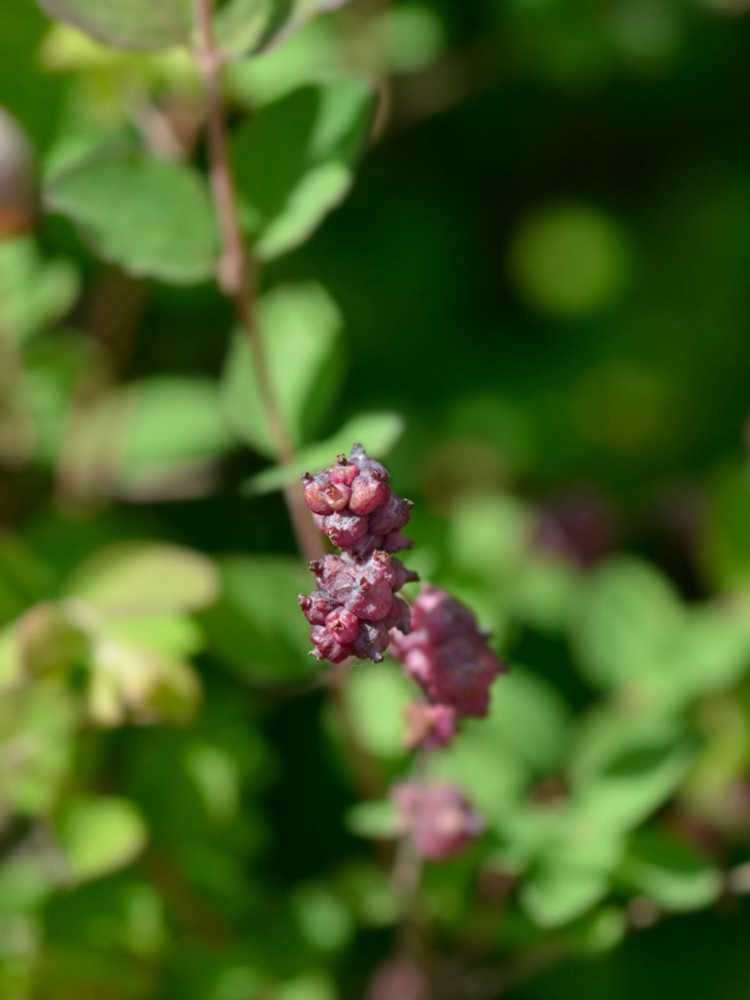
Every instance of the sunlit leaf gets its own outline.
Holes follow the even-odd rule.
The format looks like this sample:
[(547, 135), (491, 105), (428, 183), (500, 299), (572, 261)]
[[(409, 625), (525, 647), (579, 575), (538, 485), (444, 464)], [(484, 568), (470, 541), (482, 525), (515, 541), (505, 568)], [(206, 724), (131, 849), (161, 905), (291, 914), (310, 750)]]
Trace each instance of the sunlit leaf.
[(216, 226), (205, 182), (194, 168), (185, 164), (157, 160), (135, 155), (115, 155), (101, 153), (70, 166), (50, 178), (45, 187), (45, 199), (50, 210), (60, 213), (76, 224), (101, 256), (137, 276), (148, 276), (175, 283), (193, 283), (213, 275), (218, 249)]
[(67, 862), (75, 878), (83, 880), (97, 877), (127, 865), (138, 855), (145, 845), (147, 837), (146, 827), (136, 807), (128, 799), (101, 796), (68, 800), (58, 822), (58, 833)]
[(646, 896), (665, 909), (676, 911), (687, 911), (707, 906), (716, 899), (722, 887), (722, 879), (719, 869), (686, 844), (656, 830), (642, 830), (630, 837), (627, 854), (621, 870), (621, 877), (629, 888)]
[(573, 639), (578, 655), (577, 662), (585, 676), (598, 687), (606, 688), (632, 682), (636, 679), (661, 673), (672, 651), (678, 631), (684, 623), (684, 615), (674, 591), (666, 579), (647, 564), (631, 559), (619, 559), (606, 565), (594, 575), (580, 603), (579, 613), (573, 622)]
[(259, 52), (287, 37), (317, 14), (334, 10), (344, 5), (349, 0), (229, 0), (218, 12), (216, 20), (216, 32), (219, 43), (223, 51), (235, 55), (240, 55), (246, 52)]
[(97, 553), (76, 571), (67, 588), (69, 594), (85, 601), (110, 615), (138, 616), (196, 609), (211, 603), (217, 596), (218, 580), (215, 568), (209, 559), (190, 550), (162, 543), (138, 542), (115, 544)]
[(326, 214), (342, 200), (352, 183), (352, 167), (366, 140), (372, 109), (372, 92), (365, 82), (355, 79), (342, 79), (300, 89), (264, 107), (234, 134), (232, 152), (243, 209), (244, 225), (261, 257), (268, 259), (290, 250), (310, 234)]
[(257, 495), (279, 489), (298, 478), (306, 471), (316, 471), (331, 463), (332, 457), (342, 453), (348, 453), (353, 443), (361, 442), (372, 457), (384, 458), (395, 444), (403, 432), (404, 421), (396, 413), (365, 413), (349, 421), (330, 438), (302, 449), (297, 454), (294, 462), (288, 467), (277, 466), (264, 471), (245, 481), (244, 490), (250, 495)]
[[(338, 387), (342, 372), (341, 317), (336, 305), (322, 287), (313, 283), (279, 286), (263, 297), (258, 308), (258, 328), (264, 344), (270, 377), (280, 408), (295, 441), (299, 443), (310, 436), (321, 421)], [(225, 413), (233, 429), (240, 437), (265, 454), (272, 456), (277, 453), (277, 444), (268, 422), (262, 390), (246, 334), (239, 329), (235, 334), (223, 375), (222, 391)]]
[(73, 304), (77, 295), (79, 282), (75, 268), (65, 259), (44, 260), (30, 237), (21, 237), (14, 240), (6, 240), (0, 243), (0, 324), (4, 332), (19, 343), (31, 335), (63, 317)]
[(397, 757), (404, 752), (405, 724), (405, 708), (414, 699), (415, 688), (400, 672), (393, 669), (393, 665), (385, 663), (368, 665), (362, 669), (354, 672), (347, 683), (345, 693), (349, 716), (358, 733), (358, 737), (370, 753), (384, 758)]
[(187, 42), (190, 36), (192, 21), (192, 0), (81, 0), (37, 0), (43, 10), (52, 17), (74, 25), (101, 41), (111, 45), (139, 49), (160, 48)]

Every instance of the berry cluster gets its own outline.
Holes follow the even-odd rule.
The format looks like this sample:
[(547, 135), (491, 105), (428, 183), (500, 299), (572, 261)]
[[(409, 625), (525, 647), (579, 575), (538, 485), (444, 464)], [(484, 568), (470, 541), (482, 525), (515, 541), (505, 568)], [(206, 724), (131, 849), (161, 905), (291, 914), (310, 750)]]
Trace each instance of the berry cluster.
[(392, 553), (411, 547), (411, 542), (402, 536), (401, 530), (409, 521), (412, 503), (392, 492), (389, 485), (389, 474), (382, 464), (369, 458), (361, 445), (355, 443), (348, 459), (343, 455), (339, 456), (335, 465), (314, 476), (307, 474), (303, 477), (305, 503), (313, 513), (316, 524), (328, 537), (335, 546), (350, 553), (356, 559), (365, 559), (378, 549)]
[(459, 853), (468, 842), (483, 831), (483, 819), (473, 810), (460, 790), (452, 784), (412, 781), (397, 785), (391, 793), (398, 813), (402, 831), (410, 836), (418, 853), (429, 860), (441, 860)]
[(406, 671), (421, 687), (429, 702), (410, 708), (408, 740), (413, 744), (432, 748), (446, 745), (454, 735), (459, 717), (485, 717), (489, 707), (490, 688), (495, 678), (506, 669), (487, 644), (488, 635), (480, 630), (472, 612), (442, 589), (428, 586), (424, 588), (412, 606), (410, 635), (392, 635), (391, 651), (402, 663)]
[(340, 455), (336, 464), (318, 475), (303, 477), (305, 501), (320, 527), (343, 552), (339, 555), (327, 555), (309, 564), (319, 588), (308, 596), (300, 596), (299, 604), (311, 627), (312, 653), (316, 658), (338, 663), (351, 656), (381, 661), (391, 639), (390, 629), (408, 633), (410, 626), (410, 609), (397, 593), (406, 582), (416, 580), (417, 576), (390, 554), (411, 544), (399, 533), (409, 519), (411, 503), (391, 492), (388, 471), (379, 463), (369, 458), (361, 445), (354, 445), (349, 458)]

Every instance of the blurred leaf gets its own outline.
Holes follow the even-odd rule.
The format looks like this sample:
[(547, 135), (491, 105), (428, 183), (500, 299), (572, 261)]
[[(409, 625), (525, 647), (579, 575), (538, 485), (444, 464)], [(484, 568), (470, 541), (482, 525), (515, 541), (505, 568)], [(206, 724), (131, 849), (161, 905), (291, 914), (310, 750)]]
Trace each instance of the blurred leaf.
[(5, 916), (9, 914), (33, 911), (46, 901), (56, 886), (56, 878), (51, 866), (39, 852), (26, 851), (9, 856), (0, 867), (0, 915)]
[(686, 774), (694, 755), (693, 747), (683, 734), (678, 724), (665, 719), (631, 716), (601, 709), (580, 728), (570, 764), (570, 774), (581, 808), (594, 820), (615, 831), (631, 829), (644, 820), (673, 793)]
[(685, 620), (676, 595), (664, 577), (648, 564), (631, 559), (620, 558), (609, 562), (595, 573), (580, 603), (579, 613), (573, 623), (573, 641), (578, 654), (577, 662), (585, 676), (600, 689), (623, 685), (638, 678), (660, 673), (673, 647), (676, 633)]
[(528, 914), (540, 927), (556, 927), (577, 917), (603, 898), (608, 889), (608, 876), (599, 872), (552, 865), (540, 868), (530, 879), (524, 881), (521, 891), (521, 903)]
[(621, 837), (606, 825), (599, 816), (594, 817), (574, 799), (560, 806), (558, 815), (550, 818), (546, 834), (540, 842), (538, 859), (529, 876), (524, 879), (521, 891), (521, 901), (528, 914), (539, 926), (550, 927), (565, 923), (579, 916), (604, 897), (609, 888), (611, 874), (620, 860), (623, 848)]
[(297, 595), (310, 589), (309, 576), (297, 559), (272, 556), (232, 556), (221, 561), (220, 566), (222, 581), (222, 599), (203, 618), (212, 647), (242, 678), (262, 683), (278, 684), (310, 674), (313, 668), (312, 659), (306, 655), (309, 648), (308, 627), (297, 603)]
[(67, 776), (72, 759), (73, 737), (78, 718), (75, 703), (67, 691), (52, 684), (38, 683), (31, 688), (12, 695), (4, 694), (0, 705), (0, 801), (5, 809), (10, 808), (24, 815), (46, 815), (55, 804), (62, 785)]
[(508, 581), (514, 579), (525, 563), (530, 533), (531, 522), (529, 514), (518, 500), (508, 495), (468, 495), (455, 506), (451, 523), (451, 552), (456, 564), (469, 570), (486, 576), (493, 581)]
[(314, 18), (303, 25), (301, 30), (286, 38), (282, 45), (274, 46), (248, 59), (230, 61), (226, 67), (224, 80), (227, 94), (236, 103), (254, 110), (299, 88), (340, 76), (348, 77), (351, 71), (340, 43), (340, 35), (327, 18)]
[(278, 489), (295, 480), (306, 471), (318, 470), (331, 463), (331, 457), (343, 453), (348, 453), (353, 443), (361, 442), (372, 457), (384, 458), (402, 434), (404, 426), (402, 418), (392, 413), (371, 413), (358, 416), (349, 421), (332, 437), (298, 451), (294, 462), (290, 467), (277, 466), (263, 471), (245, 481), (242, 489), (249, 495), (258, 495)]
[(534, 553), (526, 562), (516, 582), (512, 596), (513, 612), (523, 621), (543, 631), (558, 631), (565, 627), (574, 612), (581, 585), (581, 578), (575, 567), (562, 559), (550, 558)]
[(666, 695), (674, 704), (681, 706), (696, 698), (710, 694), (720, 693), (736, 684), (745, 673), (750, 663), (750, 630), (746, 623), (720, 610), (705, 608), (693, 612), (670, 657), (669, 690)]
[(121, 483), (128, 489), (137, 492), (193, 468), (196, 464), (216, 459), (232, 446), (234, 439), (224, 418), (215, 382), (209, 378), (165, 376), (154, 376), (129, 385), (122, 393), (118, 401), (122, 408)]
[[(309, 438), (323, 419), (340, 383), (342, 373), (341, 316), (335, 303), (319, 284), (307, 283), (276, 287), (259, 302), (257, 323), (265, 348), (268, 370), (280, 409), (295, 442), (299, 443)], [(223, 374), (222, 395), (227, 419), (237, 434), (262, 453), (273, 457), (278, 451), (268, 423), (262, 394), (246, 334), (239, 329), (235, 334)]]
[(49, 15), (78, 27), (104, 43), (127, 48), (143, 49), (158, 48), (185, 43), (189, 40), (192, 20), (191, 15), (192, 6), (190, 0), (158, 0), (157, 4), (150, 0), (38, 0), (41, 7)]
[(152, 615), (198, 609), (211, 603), (217, 598), (218, 584), (216, 569), (209, 559), (190, 550), (173, 545), (145, 542), (129, 542), (112, 545), (98, 552), (76, 570), (67, 587), (67, 592), (109, 615), (126, 617)]
[(138, 855), (145, 845), (147, 837), (147, 831), (140, 814), (132, 802), (122, 798), (100, 796), (74, 799), (67, 801), (58, 821), (58, 835), (72, 873), (76, 879), (83, 880), (98, 877), (127, 865)]
[(292, 905), (297, 920), (308, 942), (317, 949), (324, 952), (334, 952), (343, 947), (351, 937), (354, 931), (354, 923), (350, 912), (334, 892), (324, 883), (300, 885), (293, 894)]
[(118, 618), (106, 625), (107, 634), (117, 639), (143, 646), (168, 656), (179, 657), (189, 656), (201, 650), (204, 645), (204, 637), (199, 625), (188, 616), (176, 614), (150, 614), (142, 617), (122, 619)]
[(246, 52), (259, 52), (288, 36), (316, 14), (337, 9), (345, 4), (348, 0), (271, 0), (229, 0), (218, 12), (216, 20), (216, 33), (220, 46), (224, 52), (240, 55)]
[(691, 847), (656, 830), (641, 830), (630, 837), (626, 858), (622, 864), (621, 875), (627, 886), (636, 892), (643, 894), (665, 909), (675, 911), (686, 911), (700, 908), (713, 902), (721, 892), (722, 882), (720, 871)]
[(266, 106), (234, 133), (232, 145), (232, 154), (243, 211), (244, 224), (260, 257), (270, 259), (289, 250), (307, 238), (326, 214), (344, 198), (352, 183), (352, 165), (366, 141), (373, 107), (372, 93), (366, 82), (355, 79), (341, 79), (327, 83), (298, 90)]
[(530, 773), (540, 776), (553, 770), (561, 764), (570, 739), (570, 715), (564, 700), (552, 686), (530, 672), (514, 665), (508, 675), (499, 677), (493, 685), (490, 712), (487, 718), (471, 724), (472, 732), (485, 727), (488, 736), (496, 740), (497, 754), (514, 758), (529, 769)]
[(61, 672), (86, 663), (89, 653), (89, 637), (85, 632), (61, 606), (46, 601), (32, 608), (22, 616), (16, 626), (16, 633), (22, 665), (30, 678), (35, 679), (47, 673)]
[(163, 653), (135, 644), (116, 641), (105, 635), (97, 640), (93, 651), (88, 692), (88, 710), (93, 721), (102, 726), (114, 726), (122, 723), (128, 719), (143, 723), (153, 722), (186, 723), (192, 719), (200, 699), (201, 691), (197, 676), (190, 665)]
[(386, 758), (394, 758), (404, 754), (405, 722), (405, 707), (415, 698), (415, 688), (402, 673), (394, 668), (392, 663), (368, 665), (353, 672), (346, 685), (345, 692), (348, 714), (362, 744), (373, 755)]
[(68, 261), (60, 259), (44, 261), (31, 237), (25, 237), (0, 242), (0, 328), (16, 342), (20, 342), (63, 317), (73, 305), (78, 294), (79, 282), (75, 268)]
[(599, 955), (619, 945), (627, 933), (627, 919), (623, 910), (612, 906), (604, 906), (580, 919), (567, 930), (566, 937), (576, 953), (587, 957)]
[(148, 159), (138, 155), (120, 156), (102, 152), (73, 165), (51, 177), (45, 187), (45, 200), (50, 210), (62, 214), (73, 222), (88, 236), (102, 257), (119, 265), (134, 275), (154, 277), (167, 282), (190, 283), (209, 278), (213, 274), (218, 252), (218, 241), (213, 212), (204, 180), (195, 169), (185, 164)]
[(325, 972), (308, 972), (284, 983), (274, 990), (275, 1000), (336, 1000), (337, 995), (332, 980)]
[(359, 802), (348, 811), (346, 819), (347, 825), (351, 831), (359, 836), (376, 839), (388, 839), (396, 836), (399, 828), (399, 822), (395, 807), (390, 800)]

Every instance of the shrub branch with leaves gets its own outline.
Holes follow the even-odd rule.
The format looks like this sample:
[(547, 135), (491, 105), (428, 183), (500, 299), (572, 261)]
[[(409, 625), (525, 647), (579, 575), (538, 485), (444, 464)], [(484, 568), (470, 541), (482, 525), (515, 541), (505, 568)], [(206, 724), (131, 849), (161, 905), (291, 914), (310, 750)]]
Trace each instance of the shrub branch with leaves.
[[(550, 961), (605, 954), (629, 931), (748, 892), (748, 764), (750, 760), (747, 475), (735, 465), (716, 478), (691, 556), (704, 570), (709, 596), (687, 602), (664, 573), (643, 559), (613, 554), (614, 520), (596, 495), (536, 508), (509, 493), (491, 447), (472, 445), (466, 427), (514, 425), (514, 415), (476, 394), (453, 414), (457, 435), (420, 468), (399, 465), (408, 490), (432, 496), (433, 519), (414, 507), (415, 573), (400, 560), (412, 511), (382, 462), (405, 430), (399, 415), (356, 407), (334, 434), (329, 420), (345, 371), (344, 316), (329, 292), (292, 257), (347, 195), (367, 145), (486, 86), (485, 45), (440, 59), (445, 17), (422, 5), (310, 0), (39, 0), (38, 73), (57, 132), (24, 135), (23, 100), (0, 115), (0, 461), (9, 476), (0, 536), (0, 996), (16, 1000), (110, 997), (114, 1000), (327, 1000), (361, 995), (373, 1000), (478, 1000), (508, 995)], [(633, 267), (627, 241), (603, 213), (565, 205), (527, 221), (511, 250), (510, 270), (522, 299), (572, 320), (621, 296)], [(553, 16), (512, 5), (506, 29), (533, 61), (558, 66), (570, 58)], [(615, 445), (649, 431), (649, 381), (632, 377), (636, 401)], [(240, 520), (229, 515), (234, 461), (249, 465)], [(208, 504), (214, 535), (186, 522), (189, 501)], [(392, 365), (395, 340), (385, 338), (373, 371)], [(284, 497), (289, 522), (277, 531), (276, 492)], [(416, 456), (426, 431), (415, 424), (406, 439)], [(387, 322), (386, 306), (373, 294), (365, 307)], [(575, 395), (584, 415), (599, 382)], [(506, 674), (485, 624), (514, 665)], [(366, 232), (359, 247), (377, 288)], [(274, 535), (290, 550), (298, 555), (268, 554)], [(181, 361), (195, 349), (197, 373)]]

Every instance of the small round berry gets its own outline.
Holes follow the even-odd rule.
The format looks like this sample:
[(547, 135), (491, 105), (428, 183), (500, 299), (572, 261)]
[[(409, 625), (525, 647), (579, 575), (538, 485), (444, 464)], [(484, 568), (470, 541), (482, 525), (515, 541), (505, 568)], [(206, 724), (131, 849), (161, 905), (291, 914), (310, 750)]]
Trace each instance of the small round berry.
[(357, 476), (351, 487), (351, 496), (349, 502), (350, 509), (355, 513), (361, 515), (368, 515), (385, 504), (390, 495), (390, 488), (386, 482), (368, 473), (364, 473)]
[(359, 516), (339, 513), (335, 513), (326, 518), (324, 530), (333, 544), (343, 549), (347, 549), (356, 544), (367, 532), (368, 525), (367, 519)]
[(349, 645), (356, 639), (360, 629), (360, 621), (355, 614), (343, 607), (339, 607), (329, 613), (325, 620), (326, 627), (331, 634), (335, 636), (339, 643), (343, 645)]

